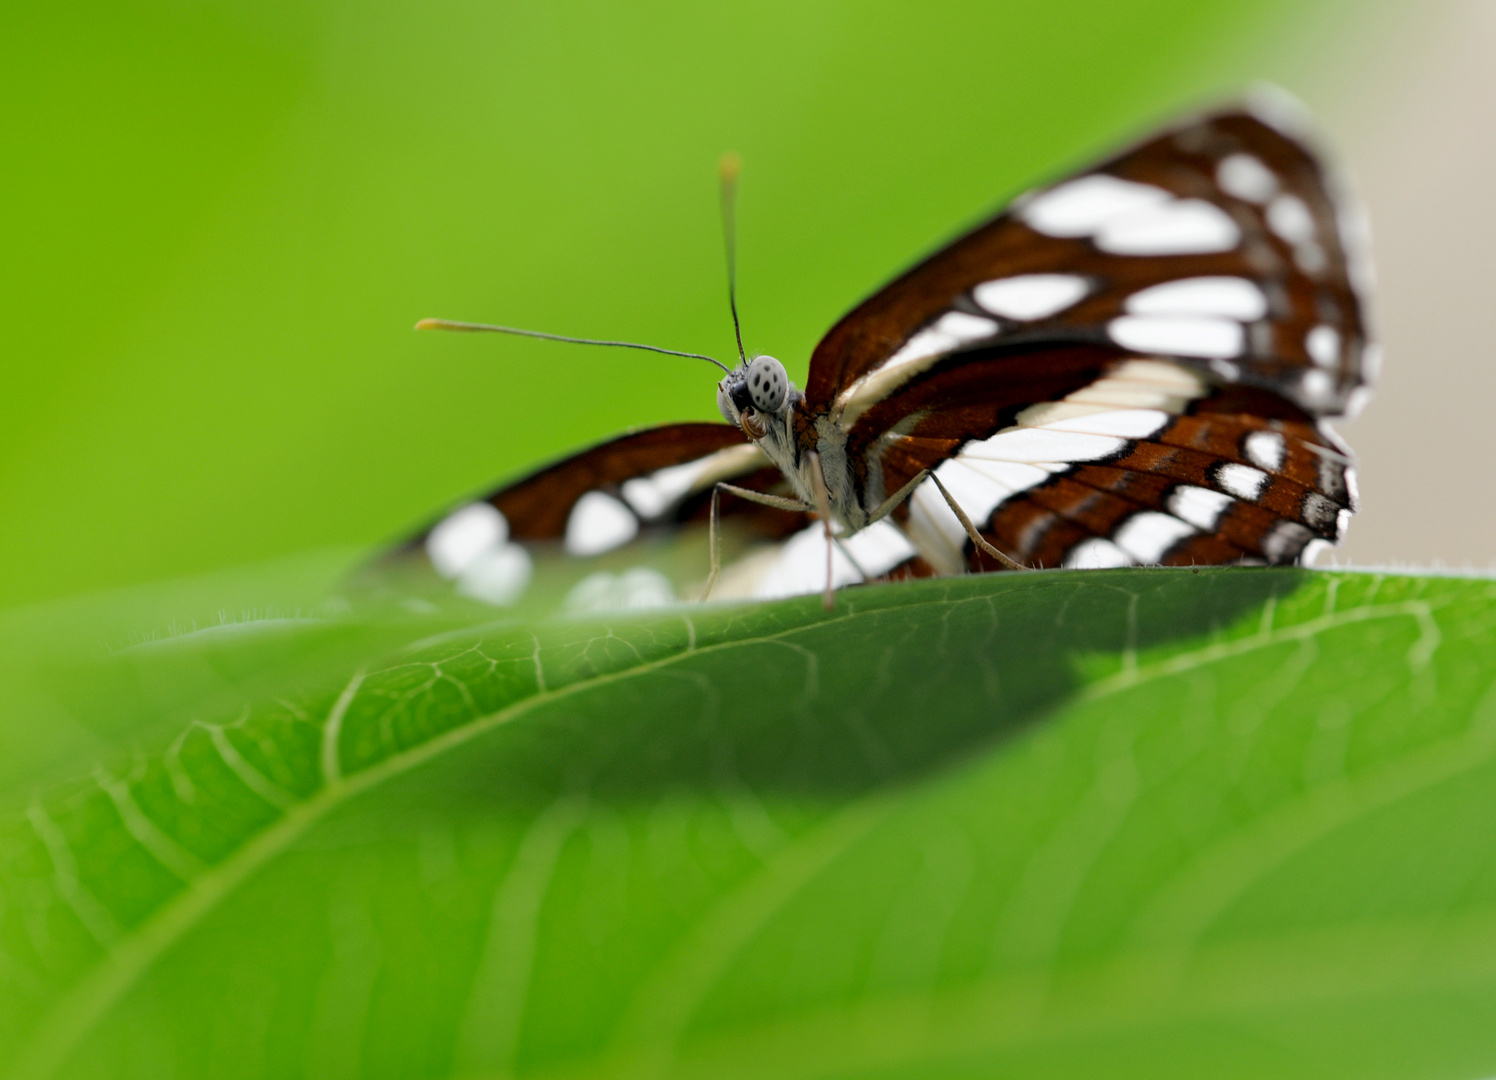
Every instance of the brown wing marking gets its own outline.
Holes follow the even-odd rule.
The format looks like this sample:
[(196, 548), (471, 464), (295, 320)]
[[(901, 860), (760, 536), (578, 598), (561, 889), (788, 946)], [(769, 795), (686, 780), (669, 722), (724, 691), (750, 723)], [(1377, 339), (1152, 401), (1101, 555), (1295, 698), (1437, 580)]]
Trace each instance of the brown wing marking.
[[(1245, 110), (1202, 117), (1150, 140), (1092, 170), (1020, 199), (1012, 208), (942, 249), (854, 309), (827, 334), (813, 354), (806, 394), (812, 405), (827, 408), (856, 383), (879, 369), (923, 329), (957, 311), (984, 316), (997, 325), (993, 337), (964, 341), (962, 351), (998, 341), (1037, 352), (1047, 343), (1083, 341), (1098, 345), (1115, 344), (1113, 320), (1129, 312), (1128, 300), (1152, 286), (1199, 278), (1243, 278), (1260, 289), (1267, 305), (1261, 317), (1237, 316), (1243, 339), (1240, 353), (1231, 357), (1182, 354), (1163, 348), (1157, 354), (1176, 356), (1219, 381), (1255, 385), (1293, 398), (1314, 415), (1344, 413), (1364, 380), (1366, 333), (1355, 283), (1347, 215), (1323, 166), (1301, 141)], [(1026, 209), (1067, 183), (1098, 174), (1158, 188), (1178, 202), (1206, 202), (1233, 221), (1241, 239), (1227, 250), (1200, 253), (1120, 254), (1102, 248), (1096, 236), (1045, 235), (1025, 220)], [(978, 305), (973, 290), (981, 283), (1043, 273), (1072, 275), (1090, 283), (1085, 298), (1053, 315), (1027, 321), (1000, 318)], [(1253, 170), (1263, 189), (1242, 185), (1238, 165)]]
[[(725, 424), (684, 423), (663, 426), (627, 434), (540, 469), (475, 501), (495, 507), (505, 518), (509, 539), (524, 542), (555, 542), (565, 537), (571, 513), (583, 496), (595, 491), (618, 497), (626, 483), (678, 465), (688, 465), (726, 452), (732, 457), (710, 476), (753, 490), (782, 494), (784, 476), (746, 443), (739, 429)], [(721, 518), (744, 526), (751, 534), (771, 539), (781, 538), (803, 525), (804, 517), (724, 494), (720, 506)], [(675, 527), (691, 522), (705, 522), (709, 513), (710, 483), (702, 483), (652, 516), (639, 515), (641, 527)], [(422, 551), (441, 518), (399, 547), (397, 554)], [(633, 511), (625, 498), (618, 501)]]
[[(1061, 567), (1082, 542), (1092, 539), (1116, 541), (1136, 515), (1150, 512), (1179, 520), (1181, 498), (1188, 500), (1192, 489), (1218, 493), (1220, 507), (1207, 522), (1186, 512), (1176, 540), (1141, 561), (1163, 565), (1203, 565), (1241, 562), (1291, 563), (1298, 559), (1310, 540), (1339, 541), (1348, 511), (1354, 510), (1354, 479), (1345, 461), (1306, 425), (1296, 432), (1270, 428), (1256, 417), (1182, 417), (1154, 440), (1135, 442), (1121, 455), (1106, 462), (1079, 464), (998, 504), (981, 529), (990, 542), (1034, 567)], [(1240, 448), (1243, 431), (1278, 434), (1290, 448), (1277, 471), (1260, 470)], [(964, 551), (971, 569), (982, 573), (1003, 568), (967, 543)], [(1262, 479), (1254, 494), (1243, 488), (1240, 476), (1232, 479), (1223, 466), (1258, 472)], [(1216, 454), (1177, 445), (1186, 441), (1220, 447)]]
[[(1353, 470), (1333, 437), (1288, 401), (1252, 388), (1196, 386), (1178, 396), (1158, 392), (1151, 408), (1115, 408), (1113, 402), (1148, 384), (1123, 378), (1118, 368), (1059, 403), (1022, 412), (1014, 425), (1010, 387), (1000, 380), (982, 379), (984, 364), (924, 375), (898, 396), (901, 401), (927, 387), (935, 408), (915, 410), (903, 427), (867, 441), (867, 473), (879, 475), (886, 490), (895, 490), (923, 469), (935, 469), (952, 489), (964, 487), (974, 504), (965, 507), (999, 547), (1032, 566), (1059, 566), (1077, 545), (1089, 539), (1114, 540), (1134, 516), (1148, 511), (1179, 518), (1177, 542), (1153, 548), (1132, 543), (1132, 562), (1292, 562), (1310, 539), (1338, 540), (1355, 502)], [(947, 520), (944, 535), (923, 526), (946, 514), (928, 482), (895, 516), (934, 563), (947, 569), (995, 570)], [(1133, 437), (1092, 438), (1087, 426), (1103, 429), (1119, 420), (1145, 427)], [(1052, 457), (1034, 457), (1035, 447), (1058, 452)], [(963, 369), (977, 377), (972, 385), (961, 384)], [(1144, 366), (1165, 378), (1170, 369)], [(917, 505), (924, 519), (910, 522)], [(1133, 521), (1131, 539), (1144, 527)]]
[(1072, 392), (1092, 384), (1119, 358), (1116, 350), (1086, 345), (1049, 347), (1038, 354), (1016, 355), (1004, 349), (992, 349), (956, 365), (937, 367), (911, 381), (894, 396), (870, 408), (848, 432), (847, 453), (853, 463), (866, 461), (871, 470), (879, 470), (883, 495), (896, 491), (922, 469), (934, 467), (970, 440), (983, 438), (1012, 424), (1020, 411), (1036, 403), (1060, 400)]
[(665, 425), (621, 436), (542, 468), (520, 480), (492, 492), (484, 499), (505, 515), (513, 540), (554, 540), (564, 536), (568, 518), (577, 501), (590, 490), (614, 490), (625, 481), (674, 465), (683, 464), (744, 442), (739, 430), (726, 424), (701, 423)]

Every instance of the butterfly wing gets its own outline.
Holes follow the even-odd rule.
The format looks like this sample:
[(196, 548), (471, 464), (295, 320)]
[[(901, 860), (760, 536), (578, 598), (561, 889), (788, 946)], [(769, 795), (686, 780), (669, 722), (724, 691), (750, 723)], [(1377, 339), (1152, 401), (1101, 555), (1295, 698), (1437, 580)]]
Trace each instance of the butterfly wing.
[[(1355, 500), (1347, 450), (1320, 420), (1354, 411), (1364, 397), (1372, 359), (1360, 297), (1364, 283), (1355, 218), (1301, 132), (1260, 106), (1196, 118), (1076, 176), (1020, 197), (1010, 208), (904, 275), (844, 318), (816, 348), (807, 389), (808, 405), (840, 425), (870, 506), (925, 468), (932, 468), (999, 548), (1035, 566), (1296, 561), (1312, 540), (1338, 540)], [(995, 568), (971, 546), (932, 484), (925, 484), (898, 516), (930, 571)]]
[(846, 422), (951, 355), (996, 345), (1015, 350), (1070, 343), (1174, 357), (1218, 380), (1261, 387), (1290, 398), (1315, 415), (1343, 415), (1365, 381), (1366, 334), (1358, 292), (1365, 284), (1359, 224), (1325, 168), (1296, 131), (1259, 109), (1221, 112), (1189, 121), (1085, 172), (1019, 197), (1008, 209), (927, 259), (855, 308), (826, 335), (813, 354), (806, 393), (810, 404), (840, 410)]
[[(1292, 563), (1301, 558), (1311, 541), (1337, 542), (1355, 508), (1355, 482), (1348, 451), (1329, 430), (1267, 391), (1210, 385), (1177, 365), (1151, 358), (1123, 361), (1061, 402), (1028, 407), (1015, 420), (940, 434), (937, 422), (899, 440), (883, 460), (893, 479), (929, 466), (995, 546), (1029, 566), (1197, 565), (1241, 562)], [(900, 519), (927, 562), (942, 573), (1000, 568), (970, 545), (961, 526), (931, 483), (919, 486)]]
[[(670, 424), (624, 435), (567, 458), (453, 509), (387, 556), (379, 570), (385, 580), (393, 570), (434, 576), (465, 597), (500, 606), (553, 600), (573, 609), (663, 603), (698, 592), (708, 573), (707, 521), (712, 487), (718, 481), (764, 493), (784, 493), (784, 476), (733, 426), (709, 423)], [(728, 552), (742, 556), (780, 540), (804, 524), (805, 515), (768, 507), (724, 492), (718, 508)], [(736, 567), (729, 561), (724, 577), (731, 581)]]

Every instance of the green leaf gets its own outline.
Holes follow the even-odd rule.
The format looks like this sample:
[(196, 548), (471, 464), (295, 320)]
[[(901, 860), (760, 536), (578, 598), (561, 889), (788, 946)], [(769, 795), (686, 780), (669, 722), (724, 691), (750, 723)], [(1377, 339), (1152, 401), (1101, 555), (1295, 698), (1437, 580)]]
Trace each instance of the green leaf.
[(80, 661), (75, 650), (36, 666), (27, 701), (49, 719), (25, 735), (14, 712), (0, 732), (33, 765), (0, 791), (0, 1076), (427, 1076), (1472, 1076), (1496, 1070), (1488, 1029), (1496, 1016), (1496, 583), (1262, 569), (1005, 574), (851, 590), (826, 614), (815, 598), (604, 619), (456, 626), (433, 621), (295, 617), (187, 633)]

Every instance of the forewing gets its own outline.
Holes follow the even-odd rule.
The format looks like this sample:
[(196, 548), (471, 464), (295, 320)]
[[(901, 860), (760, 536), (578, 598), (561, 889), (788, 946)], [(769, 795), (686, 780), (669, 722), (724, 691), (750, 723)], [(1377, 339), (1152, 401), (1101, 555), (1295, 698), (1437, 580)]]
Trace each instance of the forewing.
[(1010, 377), (1028, 360), (1040, 368), (1055, 349), (1076, 348), (1177, 359), (1214, 383), (1262, 388), (1285, 397), (1310, 416), (1340, 415), (1357, 407), (1368, 375), (1367, 337), (1359, 292), (1361, 273), (1356, 217), (1292, 120), (1259, 105), (1196, 118), (1074, 177), (1022, 196), (1005, 212), (956, 241), (864, 302), (834, 327), (813, 354), (806, 396), (813, 411), (826, 410), (848, 428), (915, 382), (952, 366), (1005, 355)]
[[(503, 607), (534, 598), (537, 581), (549, 575), (549, 591), (571, 608), (639, 606), (689, 597), (706, 579), (708, 554), (706, 528), (712, 488), (717, 481), (764, 493), (783, 493), (784, 477), (736, 428), (725, 424), (693, 423), (661, 426), (625, 435), (543, 468), (484, 497), (463, 503), (397, 548), (375, 568), (387, 578), (390, 571), (430, 570), (462, 596)], [(805, 515), (772, 508), (724, 492), (718, 510), (731, 554), (776, 541), (803, 525)]]

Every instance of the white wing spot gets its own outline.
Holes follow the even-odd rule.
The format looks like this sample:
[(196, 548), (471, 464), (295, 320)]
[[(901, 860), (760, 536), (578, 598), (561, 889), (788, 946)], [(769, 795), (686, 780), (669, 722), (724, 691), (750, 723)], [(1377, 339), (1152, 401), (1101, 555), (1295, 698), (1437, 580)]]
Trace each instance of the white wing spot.
[(1316, 538), (1308, 543), (1299, 558), (1302, 564), (1308, 566), (1315, 566), (1320, 555), (1332, 549), (1333, 545), (1331, 542)]
[(1173, 414), (1183, 413), (1189, 401), (1205, 396), (1207, 391), (1199, 375), (1179, 364), (1167, 361), (1132, 359), (1115, 365), (1100, 379), (1068, 395), (1062, 401), (1041, 403), (1028, 407), (1017, 415), (1015, 424), (1025, 427), (1042, 427), (1068, 420), (1121, 410), (1161, 410)]
[[(920, 331), (911, 336), (908, 341), (886, 361), (880, 370), (896, 369), (912, 365), (918, 361), (939, 356), (957, 347), (959, 342), (931, 327)], [(928, 365), (921, 365), (916, 371)]]
[(1278, 192), (1278, 180), (1270, 169), (1254, 156), (1243, 153), (1235, 153), (1222, 160), (1217, 169), (1216, 178), (1220, 187), (1229, 194), (1252, 203), (1264, 204)]
[(1169, 549), (1186, 537), (1195, 534), (1195, 529), (1185, 522), (1168, 514), (1151, 511), (1142, 511), (1131, 516), (1119, 527), (1113, 538), (1115, 545), (1141, 563), (1157, 563)]
[(1337, 329), (1328, 325), (1317, 325), (1306, 335), (1305, 344), (1306, 350), (1313, 361), (1322, 367), (1333, 368), (1338, 365), (1341, 339)]
[(1125, 552), (1111, 541), (1099, 538), (1091, 538), (1077, 544), (1065, 555), (1062, 564), (1065, 568), (1080, 569), (1103, 569), (1124, 567), (1134, 565), (1134, 560)]
[(1330, 374), (1323, 370), (1314, 369), (1304, 372), (1300, 382), (1300, 392), (1307, 402), (1316, 405), (1327, 404), (1332, 397), (1334, 390), (1334, 380)]
[(888, 571), (917, 554), (916, 550), (904, 534), (886, 520), (871, 525), (841, 542), (859, 566), (875, 577)]
[(934, 330), (950, 338), (958, 345), (964, 345), (996, 334), (999, 328), (997, 324), (986, 318), (956, 311), (947, 313), (934, 323)]
[(669, 580), (662, 573), (647, 567), (636, 567), (617, 574), (602, 571), (586, 576), (574, 586), (565, 600), (565, 609), (575, 612), (641, 610), (666, 606), (675, 602), (676, 596)]
[(1241, 355), (1245, 345), (1245, 335), (1242, 325), (1231, 320), (1196, 317), (1129, 316), (1114, 318), (1108, 325), (1108, 332), (1114, 341), (1122, 347), (1138, 351), (1207, 358), (1228, 358)]
[[(1019, 492), (1046, 481), (1065, 466), (1056, 464), (1042, 465), (986, 460), (968, 456), (969, 447), (943, 464), (935, 471), (956, 502), (979, 528), (988, 520), (999, 505)], [(910, 501), (911, 512), (906, 528), (921, 554), (943, 574), (962, 573), (966, 567), (963, 552), (969, 538), (932, 481), (926, 481), (917, 488)]]
[(1304, 202), (1295, 195), (1285, 194), (1277, 197), (1269, 204), (1266, 215), (1268, 224), (1274, 233), (1290, 244), (1299, 245), (1313, 239), (1315, 230), (1313, 216)]
[(637, 534), (639, 525), (637, 517), (619, 500), (601, 491), (589, 491), (578, 500), (568, 518), (565, 536), (565, 551), (572, 556), (593, 556), (612, 550), (628, 542)]
[[(1029, 488), (1048, 479), (1054, 466), (1048, 468), (1031, 463), (993, 460), (971, 456), (961, 453), (954, 460), (967, 470), (1002, 488), (1005, 495)], [(970, 478), (963, 470), (952, 467), (947, 488), (954, 491), (953, 484), (960, 487), (969, 482)], [(946, 474), (941, 475), (942, 482), (947, 480)], [(978, 496), (979, 500), (987, 498), (984, 494)]]
[[(779, 551), (776, 558), (756, 584), (754, 595), (762, 599), (818, 592), (825, 586), (827, 550), (822, 526), (818, 523), (790, 537)], [(857, 565), (874, 578), (917, 554), (916, 549), (900, 531), (887, 521), (880, 521), (833, 546), (831, 554), (833, 588), (862, 581)], [(857, 562), (856, 567), (843, 551), (843, 546)]]
[(1172, 196), (1163, 189), (1120, 179), (1106, 174), (1095, 174), (1067, 182), (1031, 198), (1018, 212), (1022, 220), (1037, 231), (1056, 237), (1077, 237), (1090, 235), (1111, 219), (1170, 201)]
[(702, 462), (695, 461), (666, 467), (645, 476), (629, 479), (620, 485), (624, 500), (639, 516), (647, 519), (655, 518), (690, 492), (703, 468)]
[(1219, 485), (1238, 498), (1248, 501), (1254, 501), (1259, 497), (1266, 485), (1268, 478), (1265, 473), (1255, 468), (1237, 463), (1223, 463), (1214, 469), (1214, 479)]
[[(767, 599), (817, 592), (825, 586), (827, 560), (826, 543), (821, 525), (817, 523), (790, 537), (781, 547), (775, 560), (755, 585), (754, 596)], [(856, 581), (856, 572), (841, 553), (833, 549), (831, 556), (833, 588)]]
[(957, 459), (982, 459), (996, 461), (1039, 463), (1087, 461), (1110, 457), (1122, 451), (1128, 442), (1125, 438), (1060, 430), (1050, 427), (1037, 428), (1008, 428), (982, 441), (967, 444), (961, 450)]
[(529, 583), (533, 570), (532, 560), (528, 552), (520, 545), (510, 543), (486, 551), (467, 566), (457, 580), (456, 588), (459, 593), (495, 606), (506, 606), (518, 600)]
[(1152, 206), (1107, 222), (1096, 232), (1095, 241), (1097, 248), (1112, 254), (1146, 256), (1214, 253), (1231, 250), (1240, 242), (1240, 231), (1229, 215), (1219, 207), (1204, 200), (1188, 199)]
[(438, 573), (447, 578), (454, 578), (483, 553), (504, 543), (508, 534), (507, 521), (499, 510), (485, 502), (477, 502), (459, 508), (432, 529), (425, 542), (426, 553)]
[(621, 492), (625, 501), (641, 518), (650, 519), (657, 517), (689, 494), (708, 489), (716, 481), (740, 475), (768, 464), (768, 460), (755, 445), (747, 443), (728, 447), (692, 461), (662, 468), (645, 476), (633, 478), (621, 483)]
[[(955, 501), (978, 526), (987, 521), (997, 506), (1017, 492), (1047, 480), (1050, 474), (1047, 470), (1030, 466), (1018, 469), (1011, 468), (1024, 463), (995, 463), (959, 457), (943, 464), (935, 471)], [(916, 493), (927, 490), (932, 504), (943, 508), (952, 537), (959, 536), (965, 543), (965, 533), (934, 485), (927, 481)]]
[(1368, 386), (1359, 386), (1351, 391), (1346, 401), (1344, 415), (1346, 419), (1353, 419), (1358, 416), (1372, 397), (1372, 389)]
[(1034, 320), (1049, 317), (1073, 305), (1086, 295), (1090, 287), (1088, 280), (1082, 276), (1063, 274), (1030, 274), (985, 282), (975, 287), (973, 297), (980, 306), (994, 314), (1017, 320)]
[(995, 321), (961, 312), (948, 312), (932, 325), (916, 333), (883, 364), (854, 382), (837, 397), (837, 404), (842, 410), (841, 425), (847, 428), (871, 405), (881, 400), (896, 387), (928, 368), (940, 357), (966, 344), (998, 334), (999, 326)]
[(1224, 276), (1208, 276), (1171, 281), (1145, 289), (1128, 298), (1125, 310), (1134, 315), (1207, 316), (1225, 317), (1243, 321), (1259, 320), (1267, 313), (1267, 299), (1258, 285), (1244, 278)]
[(1207, 533), (1215, 530), (1222, 516), (1234, 501), (1230, 496), (1214, 490), (1191, 485), (1177, 487), (1168, 499), (1168, 509), (1174, 516)]
[(1256, 431), (1246, 437), (1244, 445), (1245, 454), (1255, 465), (1268, 472), (1275, 472), (1280, 469), (1286, 457), (1286, 442), (1281, 434), (1268, 431)]
[(1058, 416), (1041, 425), (1031, 425), (1047, 431), (1072, 432), (1129, 439), (1147, 439), (1158, 433), (1172, 421), (1169, 413), (1158, 409), (1127, 409), (1101, 412), (1089, 412), (1083, 415), (1066, 417)]
[(1305, 273), (1315, 276), (1325, 269), (1328, 264), (1328, 260), (1322, 247), (1316, 242), (1309, 240), (1297, 245), (1294, 250), (1294, 260)]

